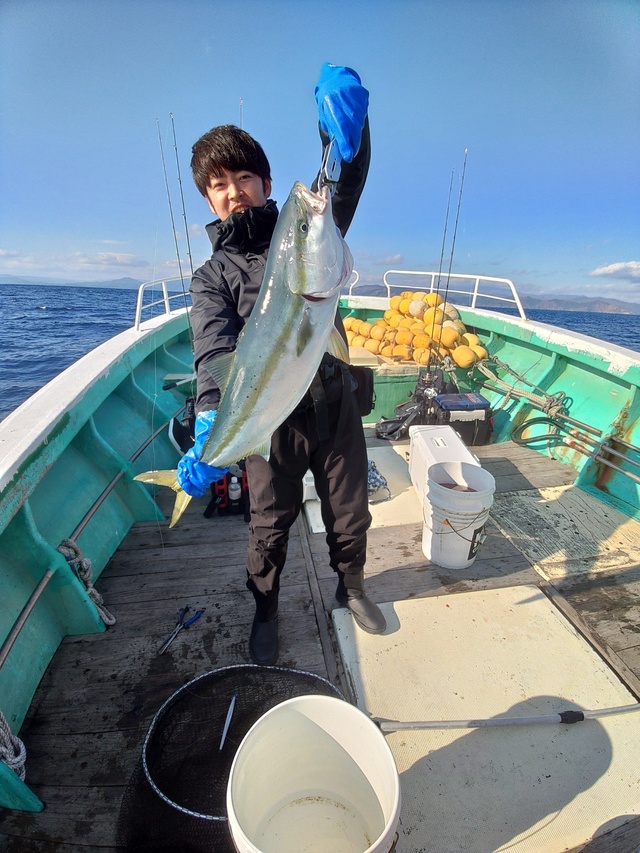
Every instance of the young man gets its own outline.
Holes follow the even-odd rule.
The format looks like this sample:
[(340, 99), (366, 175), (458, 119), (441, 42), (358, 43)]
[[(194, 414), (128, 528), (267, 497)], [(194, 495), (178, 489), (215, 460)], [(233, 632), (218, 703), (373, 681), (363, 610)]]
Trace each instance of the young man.
[[(366, 631), (379, 634), (387, 628), (381, 610), (364, 594), (363, 573), (366, 556), (366, 534), (371, 522), (367, 493), (367, 455), (360, 416), (351, 386), (343, 393), (344, 372), (339, 361), (326, 353), (315, 380), (297, 409), (273, 433), (269, 460), (251, 455), (246, 461), (251, 512), (247, 566), (247, 588), (254, 594), (256, 609), (249, 641), (250, 658), (258, 664), (272, 665), (278, 657), (277, 613), (280, 578), (285, 563), (289, 532), (302, 507), (303, 476), (310, 467), (321, 502), (331, 566), (338, 575), (337, 602), (350, 608), (357, 623)], [(260, 145), (247, 133), (231, 125), (213, 128), (193, 145), (191, 167), (196, 185), (218, 219), (206, 228), (214, 247), (211, 259), (195, 272), (191, 284), (194, 343), (197, 384), (195, 446), (184, 455), (178, 466), (178, 482), (189, 495), (201, 496), (227, 472), (198, 461), (219, 405), (220, 391), (210, 372), (204, 366), (217, 356), (234, 350), (238, 337), (256, 302), (278, 213), (275, 202), (269, 198), (271, 190), (270, 165)], [(367, 114), (368, 93), (352, 69), (324, 64), (315, 93), (324, 148), (334, 139), (344, 164), (332, 201), (333, 216), (343, 236), (347, 231), (366, 180), (370, 154)]]

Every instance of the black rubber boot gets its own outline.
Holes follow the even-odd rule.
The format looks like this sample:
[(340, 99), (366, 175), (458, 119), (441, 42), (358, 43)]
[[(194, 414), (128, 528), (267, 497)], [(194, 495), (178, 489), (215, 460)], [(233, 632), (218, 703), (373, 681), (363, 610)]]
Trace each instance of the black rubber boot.
[(265, 595), (257, 591), (252, 590), (256, 603), (256, 613), (253, 620), (249, 642), (249, 648), (250, 656), (253, 662), (260, 665), (269, 666), (276, 663), (279, 651), (278, 636), (278, 622), (277, 618), (278, 606), (278, 592), (276, 591)]
[(362, 569), (359, 573), (343, 573), (344, 584), (347, 594), (347, 605), (359, 627), (368, 633), (379, 634), (384, 632), (386, 628), (386, 621), (380, 609), (364, 592), (364, 573)]
[(344, 573), (337, 571), (338, 580), (335, 595), (336, 600), (341, 607), (348, 607), (348, 594), (344, 579)]
[(277, 616), (272, 620), (265, 622), (259, 621), (256, 613), (253, 621), (249, 643), (249, 650), (252, 661), (257, 664), (265, 666), (270, 666), (275, 664), (277, 660), (279, 651), (278, 636), (278, 623)]

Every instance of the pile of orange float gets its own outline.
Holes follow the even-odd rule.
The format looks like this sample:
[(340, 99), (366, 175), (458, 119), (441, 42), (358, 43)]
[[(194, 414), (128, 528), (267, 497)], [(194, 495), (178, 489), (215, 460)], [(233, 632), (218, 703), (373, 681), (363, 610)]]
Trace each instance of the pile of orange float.
[(476, 335), (467, 331), (456, 308), (443, 300), (436, 292), (407, 292), (391, 297), (389, 306), (383, 317), (372, 322), (367, 322), (355, 317), (346, 317), (344, 323), (350, 347), (362, 347), (375, 355), (404, 362), (414, 362), (419, 365), (441, 362), (448, 355), (457, 366), (464, 368), (470, 367), (476, 362), (489, 356)]

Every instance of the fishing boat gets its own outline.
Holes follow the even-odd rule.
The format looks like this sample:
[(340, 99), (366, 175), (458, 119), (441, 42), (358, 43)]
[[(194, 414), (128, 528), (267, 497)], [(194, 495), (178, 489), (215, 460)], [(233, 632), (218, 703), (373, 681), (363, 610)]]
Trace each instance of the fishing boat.
[[(640, 848), (640, 790), (637, 733), (640, 686), (640, 353), (528, 319), (512, 281), (477, 275), (450, 275), (445, 296), (488, 354), (465, 368), (446, 362), (460, 395), (480, 395), (489, 407), (490, 428), (482, 442), (467, 441), (461, 458), (491, 474), (496, 488), (474, 558), (451, 568), (425, 557), (427, 497), (413, 483), (417, 432), (391, 441), (377, 437), (375, 426), (414, 396), (422, 367), (353, 347), (351, 359), (374, 368), (376, 408), (363, 420), (370, 455), (384, 487), (372, 490), (366, 588), (387, 614), (388, 630), (378, 638), (355, 629), (348, 611), (338, 605), (310, 480), (305, 511), (293, 529), (281, 605), (281, 651), (278, 669), (315, 674), (382, 725), (398, 768), (403, 805), (394, 846), (398, 852), (573, 851), (636, 853)], [(167, 699), (205, 673), (249, 665), (248, 634), (253, 606), (244, 584), (245, 517), (212, 510), (209, 501), (193, 501), (177, 527), (168, 528), (173, 494), (133, 480), (140, 471), (174, 468), (179, 457), (167, 430), (173, 418), (180, 418), (194, 385), (188, 308), (177, 306), (167, 281), (142, 286), (133, 326), (78, 360), (0, 423), (0, 741), (0, 849), (10, 851), (200, 850), (177, 810), (174, 838), (164, 846), (126, 846), (133, 782), (151, 724)], [(394, 294), (440, 291), (439, 273), (389, 270), (374, 293), (360, 286), (356, 275), (340, 302), (341, 315), (373, 324), (384, 316)], [(158, 652), (184, 606), (205, 611), (188, 631), (180, 631), (164, 654)], [(567, 711), (583, 717), (581, 724), (527, 725), (532, 715), (547, 719)], [(453, 412), (442, 427), (463, 436), (472, 416)], [(503, 719), (505, 727), (483, 728), (482, 721)]]

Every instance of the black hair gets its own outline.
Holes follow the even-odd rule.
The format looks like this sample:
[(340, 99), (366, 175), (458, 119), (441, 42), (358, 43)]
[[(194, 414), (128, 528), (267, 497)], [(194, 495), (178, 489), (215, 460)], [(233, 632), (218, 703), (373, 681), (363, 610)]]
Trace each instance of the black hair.
[(260, 144), (247, 133), (234, 125), (222, 125), (213, 128), (201, 137), (192, 147), (191, 167), (194, 181), (201, 194), (206, 197), (206, 193), (211, 177), (220, 177), (224, 169), (233, 172), (245, 170), (257, 175), (266, 181), (271, 179), (269, 162)]

